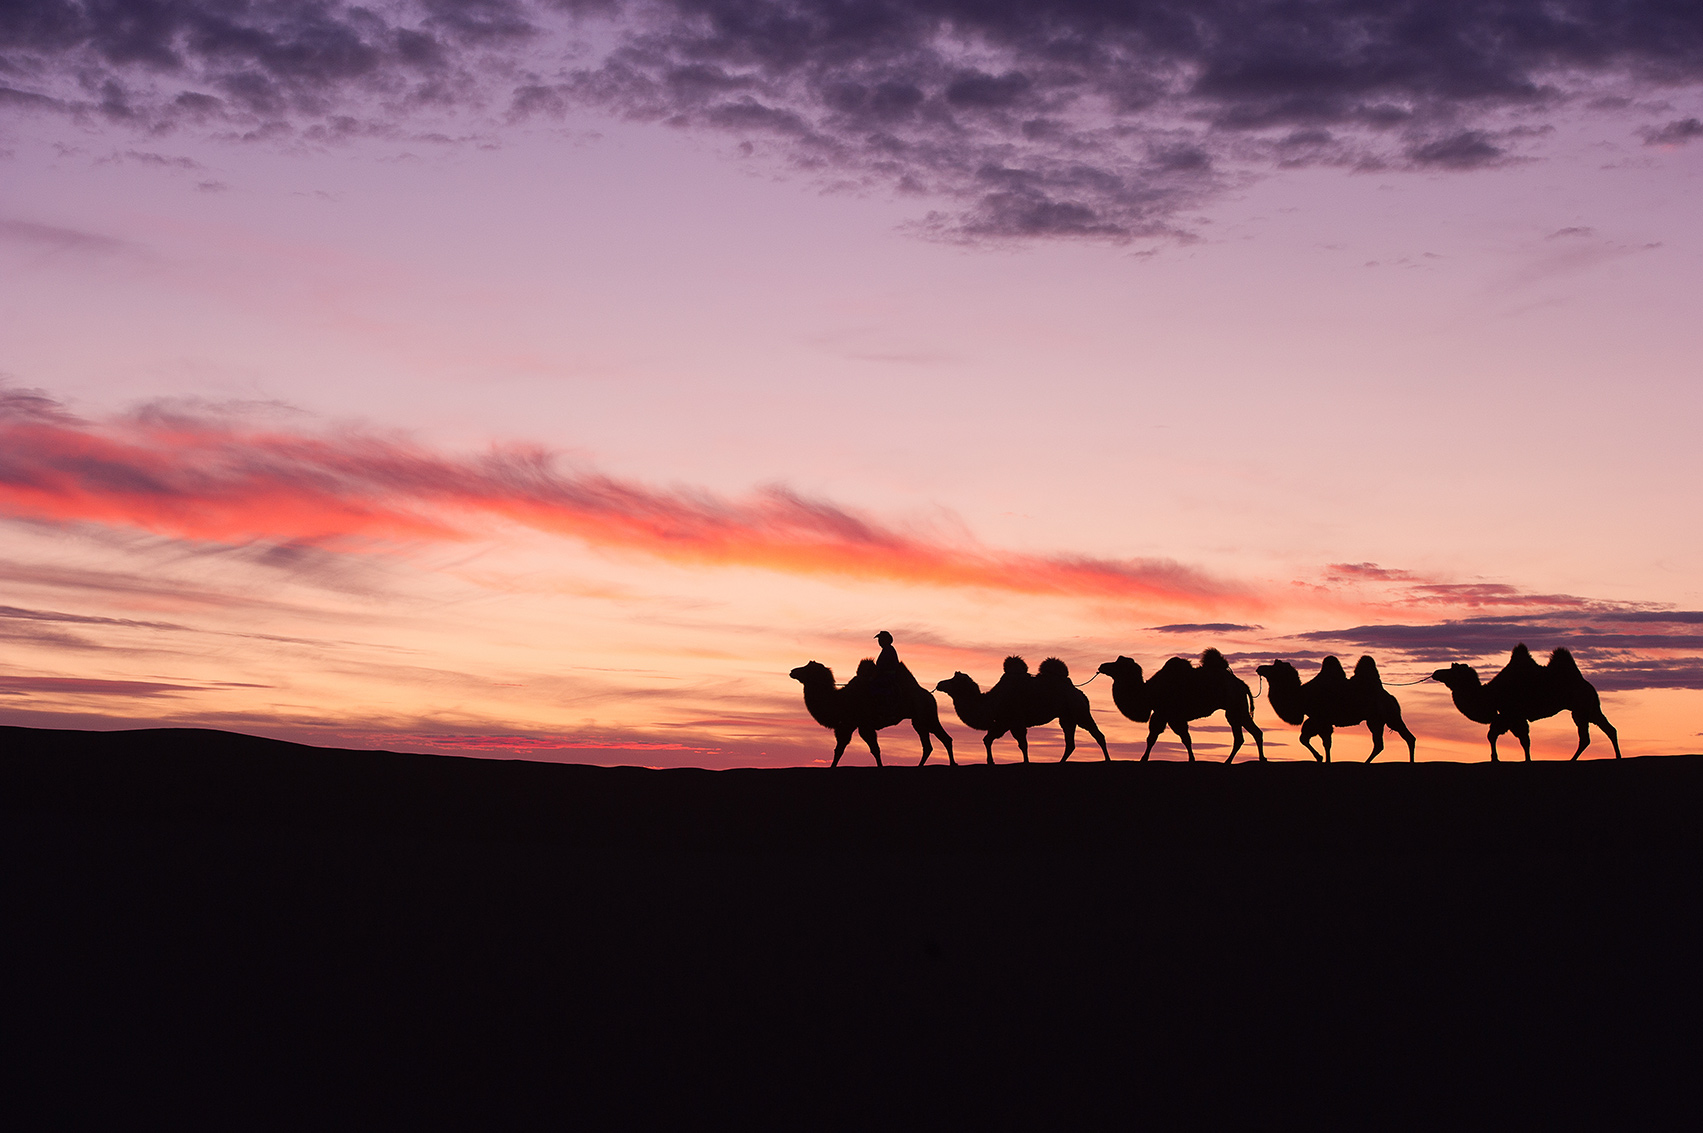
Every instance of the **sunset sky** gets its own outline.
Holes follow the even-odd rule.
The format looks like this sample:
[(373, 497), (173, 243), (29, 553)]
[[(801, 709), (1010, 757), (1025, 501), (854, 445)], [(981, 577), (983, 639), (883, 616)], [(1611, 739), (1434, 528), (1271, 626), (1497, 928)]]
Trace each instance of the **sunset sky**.
[[(1492, 674), (1515, 643), (1571, 646), (1631, 755), (1703, 750), (1703, 534), (1696, 500), (1703, 401), (1703, 6), (1666, 0), (1445, 3), (930, 0), (404, 0), (367, 6), (257, 0), (27, 0), (0, 10), (0, 723), (58, 727), (211, 726), (317, 744), (662, 766), (809, 765), (832, 751), (786, 671), (814, 658), (846, 678), (883, 628), (926, 685), (963, 669), (987, 686), (1007, 653), (1064, 658), (1079, 682), (1120, 653), (1148, 667), (1216, 645), (1252, 686), (1256, 663), (1372, 653), (1392, 686), (1461, 660)], [(1484, 759), (1483, 731), (1432, 682), (1397, 690), (1426, 759)], [(1138, 755), (1146, 727), (1119, 717), (1104, 678), (1086, 689), (1117, 756)], [(1564, 716), (1532, 728), (1539, 759), (1571, 755), (1573, 728)], [(1261, 700), (1273, 758), (1306, 754)], [(883, 745), (900, 763), (916, 762), (915, 736), (895, 729)], [(981, 744), (940, 699), (947, 728), (973, 757)], [(1338, 751), (1362, 758), (1365, 730), (1345, 729)]]

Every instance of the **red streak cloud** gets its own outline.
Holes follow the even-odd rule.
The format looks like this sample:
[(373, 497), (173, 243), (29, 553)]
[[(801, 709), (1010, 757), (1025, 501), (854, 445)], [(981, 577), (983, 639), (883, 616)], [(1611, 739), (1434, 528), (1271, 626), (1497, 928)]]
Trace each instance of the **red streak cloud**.
[(609, 548), (680, 562), (753, 567), (795, 574), (852, 576), (906, 583), (1217, 606), (1228, 599), (1255, 606), (1252, 594), (1169, 560), (1118, 560), (1008, 553), (899, 529), (779, 487), (737, 501), (690, 490), (662, 490), (589, 472), (562, 469), (553, 455), (539, 448), (501, 448), (473, 458), (438, 454), (406, 441), (350, 432), (316, 436), (157, 413), (100, 424), (74, 418), (34, 391), (0, 390), (0, 514), (57, 522), (91, 522), (132, 527), (175, 537), (228, 543), (281, 540), (348, 549), (355, 541), (441, 541), (473, 538), (481, 519), (499, 518)]

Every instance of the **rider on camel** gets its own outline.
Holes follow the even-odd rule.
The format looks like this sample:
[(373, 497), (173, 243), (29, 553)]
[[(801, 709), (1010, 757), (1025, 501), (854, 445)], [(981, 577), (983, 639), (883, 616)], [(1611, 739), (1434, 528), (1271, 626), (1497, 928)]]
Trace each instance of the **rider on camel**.
[(903, 705), (912, 695), (912, 690), (920, 690), (921, 686), (900, 659), (894, 646), (894, 637), (884, 629), (875, 636), (881, 649), (874, 663), (871, 681), (871, 692), (879, 704), (891, 708)]

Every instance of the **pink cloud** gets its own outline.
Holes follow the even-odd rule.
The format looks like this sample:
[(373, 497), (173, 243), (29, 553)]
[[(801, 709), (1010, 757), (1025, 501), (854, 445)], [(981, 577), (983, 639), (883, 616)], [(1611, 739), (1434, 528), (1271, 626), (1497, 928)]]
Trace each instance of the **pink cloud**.
[(829, 502), (773, 486), (740, 500), (687, 489), (664, 489), (562, 466), (554, 454), (540, 448), (509, 447), (470, 457), (435, 453), (404, 439), (355, 432), (315, 435), (203, 417), (150, 413), (116, 421), (90, 422), (72, 417), (38, 392), (12, 390), (0, 399), (0, 514), (56, 522), (87, 522), (131, 527), (180, 538), (232, 543), (274, 539), (351, 551), (375, 543), (472, 539), (504, 520), (607, 548), (678, 562), (752, 567), (794, 574), (854, 576), (906, 583), (1135, 600), (1199, 607), (1261, 605), (1253, 591), (1166, 559), (1111, 560), (1084, 556), (1016, 554), (880, 522)]

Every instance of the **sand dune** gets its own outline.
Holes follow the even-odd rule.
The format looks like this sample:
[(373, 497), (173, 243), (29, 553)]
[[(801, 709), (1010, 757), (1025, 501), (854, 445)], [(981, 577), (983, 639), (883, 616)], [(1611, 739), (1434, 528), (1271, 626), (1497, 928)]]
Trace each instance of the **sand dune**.
[(1699, 1049), (1703, 756), (1534, 764), (1103, 764), (713, 771), (588, 767), (320, 749), (210, 731), (55, 732), (0, 728), (0, 825), (5, 837), (9, 1029), (29, 1040), (11, 1069), (27, 1099), (72, 1124), (217, 1116), (248, 1126), (463, 1124), (760, 1121), (803, 1127), (986, 1123), (1071, 1125), (1098, 1117), (1281, 1124), (1341, 1117), (1380, 1124), (1646, 1113), (1687, 1084)]

